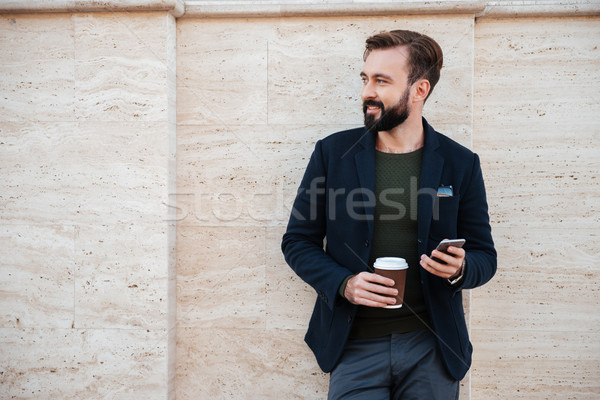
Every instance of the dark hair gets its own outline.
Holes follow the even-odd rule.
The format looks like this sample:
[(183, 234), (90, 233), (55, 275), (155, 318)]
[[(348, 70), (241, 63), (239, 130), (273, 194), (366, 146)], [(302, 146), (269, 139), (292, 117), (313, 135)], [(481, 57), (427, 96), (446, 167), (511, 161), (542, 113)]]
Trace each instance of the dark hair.
[(367, 39), (363, 59), (366, 60), (368, 56), (373, 50), (386, 49), (402, 46), (407, 46), (409, 53), (409, 71), (408, 84), (411, 85), (420, 79), (424, 78), (428, 80), (430, 84), (430, 89), (428, 97), (439, 80), (440, 75), (440, 71), (443, 65), (443, 53), (441, 48), (435, 40), (427, 36), (420, 33), (406, 30), (394, 30), (387, 32), (383, 32), (372, 36)]

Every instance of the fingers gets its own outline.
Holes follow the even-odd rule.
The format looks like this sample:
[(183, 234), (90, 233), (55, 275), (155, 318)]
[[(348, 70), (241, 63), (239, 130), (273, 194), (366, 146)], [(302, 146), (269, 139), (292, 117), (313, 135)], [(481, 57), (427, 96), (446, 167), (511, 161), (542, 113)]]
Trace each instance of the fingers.
[(351, 303), (372, 307), (383, 307), (391, 304), (395, 304), (395, 297), (397, 294), (397, 290), (391, 286), (395, 283), (393, 280), (373, 273), (363, 272), (351, 278), (347, 283), (344, 295)]
[(448, 252), (454, 256), (456, 258), (464, 258), (465, 256), (465, 252), (464, 248), (452, 246), (448, 247)]
[(424, 255), (421, 256), (420, 264), (426, 270), (434, 275), (447, 279), (455, 275), (462, 266), (465, 255), (465, 250), (461, 248), (450, 246), (448, 249), (448, 254), (437, 250), (432, 251), (431, 257)]
[(425, 255), (421, 255), (420, 265), (427, 271), (432, 274), (446, 279), (455, 274), (458, 268), (457, 267), (453, 267), (447, 264), (440, 263)]

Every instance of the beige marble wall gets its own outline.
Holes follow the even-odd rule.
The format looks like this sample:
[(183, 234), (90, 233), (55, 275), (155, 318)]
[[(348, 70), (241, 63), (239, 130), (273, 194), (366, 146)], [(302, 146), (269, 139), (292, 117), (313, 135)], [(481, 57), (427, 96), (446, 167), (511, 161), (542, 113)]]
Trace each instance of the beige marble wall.
[(472, 330), (476, 349), (472, 374), (473, 399), (597, 399), (600, 395), (600, 313), (600, 291), (598, 285), (600, 278), (600, 183), (598, 179), (600, 168), (600, 79), (600, 18), (558, 19), (519, 19), (479, 20), (475, 27), (475, 46), (474, 149), (480, 153), (487, 182), (492, 221), (499, 254), (499, 270), (495, 279), (482, 290), (473, 291), (472, 308)]
[(178, 21), (178, 179), (179, 220), (178, 231), (178, 346), (177, 393), (179, 398), (324, 398), (328, 378), (320, 372), (302, 340), (315, 294), (286, 267), (278, 248), (290, 203), (315, 140), (334, 131), (360, 124), (358, 70), (363, 39), (375, 31), (401, 26), (428, 32), (439, 39), (448, 56), (443, 77), (425, 112), (434, 125), (481, 154), (488, 187), (492, 221), (499, 252), (499, 275), (487, 286), (467, 293), (475, 353), (471, 377), (463, 382), (462, 398), (578, 398), (596, 398), (600, 392), (598, 302), (598, 200), (598, 74), (600, 59), (597, 46), (598, 19), (474, 19), (469, 16), (455, 17), (191, 20)]
[(175, 114), (168, 109), (175, 110), (175, 19), (165, 12), (155, 13), (124, 13), (0, 15), (0, 174), (0, 243), (0, 391), (5, 398), (118, 399), (137, 397), (164, 399), (172, 392), (174, 363), (174, 317), (174, 224), (169, 222), (169, 193), (174, 192)]
[[(280, 240), (289, 216), (290, 204), (316, 140), (336, 131), (362, 125), (360, 72), (365, 37), (382, 30), (403, 27), (427, 32), (438, 39), (447, 52), (444, 77), (428, 103), (427, 116), (436, 126), (470, 147), (472, 130), (473, 16), (423, 17), (390, 17), (386, 18), (258, 19), (181, 19), (177, 26), (178, 109), (177, 114), (178, 138), (177, 157), (179, 220), (177, 233), (178, 259), (178, 316), (177, 399), (213, 398), (218, 399), (292, 399), (323, 399), (327, 390), (327, 376), (321, 373), (303, 339), (315, 296), (314, 291), (299, 280), (285, 263), (280, 251)], [(467, 378), (463, 390), (467, 399), (469, 387)]]

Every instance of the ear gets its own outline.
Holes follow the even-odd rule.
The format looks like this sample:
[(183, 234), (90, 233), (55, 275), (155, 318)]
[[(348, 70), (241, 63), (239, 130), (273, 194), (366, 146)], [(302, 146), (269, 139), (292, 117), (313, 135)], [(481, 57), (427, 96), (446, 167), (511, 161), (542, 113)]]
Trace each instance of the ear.
[(426, 79), (421, 79), (413, 84), (413, 102), (424, 102), (428, 95), (430, 90), (430, 82)]

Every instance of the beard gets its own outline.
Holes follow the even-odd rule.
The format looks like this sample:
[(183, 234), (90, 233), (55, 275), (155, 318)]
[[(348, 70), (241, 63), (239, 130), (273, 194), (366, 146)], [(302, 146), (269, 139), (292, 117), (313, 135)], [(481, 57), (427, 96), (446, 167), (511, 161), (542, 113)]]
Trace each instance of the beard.
[[(388, 110), (386, 110), (382, 102), (371, 100), (367, 100), (363, 102), (364, 125), (370, 131), (375, 133), (381, 131), (389, 131), (406, 121), (410, 113), (410, 109), (408, 105), (409, 93), (408, 87), (400, 100)], [(367, 114), (367, 106), (376, 106), (380, 108), (380, 117), (376, 120), (374, 115)]]

